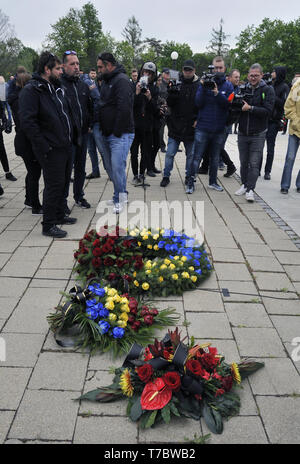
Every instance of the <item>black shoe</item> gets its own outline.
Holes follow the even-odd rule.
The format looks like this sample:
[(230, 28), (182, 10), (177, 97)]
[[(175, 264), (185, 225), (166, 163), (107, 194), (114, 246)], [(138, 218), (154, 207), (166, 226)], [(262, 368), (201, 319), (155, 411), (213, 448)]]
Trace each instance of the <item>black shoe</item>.
[(94, 179), (99, 178), (101, 177), (99, 172), (97, 173), (93, 173), (93, 172), (85, 177), (87, 178), (85, 179)]
[(152, 170), (148, 171), (147, 169), (147, 176), (154, 177), (156, 177), (156, 175)]
[(42, 232), (44, 236), (47, 236), (55, 238), (62, 238), (66, 237), (67, 233), (67, 232), (60, 229), (55, 225), (53, 225), (50, 229), (46, 230), (42, 230), (44, 231)]
[(73, 183), (74, 181), (74, 179), (72, 178), (70, 178), (70, 183)]
[(61, 222), (59, 223), (63, 225), (65, 224), (70, 225), (77, 223), (77, 218), (69, 217), (70, 216), (65, 216)]
[(154, 168), (152, 170), (155, 174), (159, 174), (163, 171), (157, 169), (154, 165)]
[(43, 215), (43, 211), (42, 207), (38, 208), (32, 208), (32, 215)]
[(1, 197), (4, 193), (4, 191), (1, 185), (0, 186), (0, 195)]
[(207, 176), (208, 172), (208, 169), (206, 169), (202, 167), (200, 167), (198, 171), (199, 174), (206, 174)]
[(69, 206), (66, 206), (64, 211), (65, 215), (65, 216), (69, 216), (71, 214), (71, 210), (67, 207)]
[(265, 173), (264, 178), (266, 180), (271, 180), (271, 178), (270, 173)]
[(300, 193), (300, 188), (298, 186), (297, 191), (297, 193)]
[(13, 181), (17, 181), (17, 178), (14, 176), (13, 175), (10, 171), (8, 174), (7, 172), (5, 176), (7, 180)]
[(83, 199), (75, 202), (76, 205), (84, 209), (89, 209), (91, 206), (84, 198)]
[(165, 148), (161, 148), (161, 152), (164, 153), (166, 153), (166, 149)]
[(178, 149), (177, 152), (182, 152), (183, 150), (182, 149)]
[(161, 187), (166, 187), (170, 182), (169, 178), (167, 177), (163, 177), (163, 178), (160, 184)]
[(224, 175), (224, 177), (228, 178), (232, 176), (236, 171), (237, 170), (235, 166), (230, 167), (232, 168), (228, 167), (227, 170), (227, 171)]
[(288, 194), (288, 189), (281, 188), (280, 192), (283, 194)]

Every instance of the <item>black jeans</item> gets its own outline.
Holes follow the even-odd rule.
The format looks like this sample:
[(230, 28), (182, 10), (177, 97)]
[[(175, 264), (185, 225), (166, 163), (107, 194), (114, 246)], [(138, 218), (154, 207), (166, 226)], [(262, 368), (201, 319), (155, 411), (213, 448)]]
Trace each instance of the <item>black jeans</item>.
[(152, 150), (151, 167), (152, 171), (155, 167), (155, 163), (157, 154), (160, 148), (160, 129), (158, 128), (154, 128), (152, 134)]
[(41, 209), (41, 204), (39, 200), (39, 182), (41, 175), (41, 170), (42, 170), (41, 166), (37, 160), (32, 152), (27, 152), (22, 155), (22, 158), (26, 167), (27, 173), (25, 180), (25, 192), (26, 190), (25, 197), (26, 203), (31, 205), (35, 209)]
[(44, 182), (45, 185), (43, 195), (43, 230), (48, 231), (53, 225), (61, 223), (65, 215), (64, 193), (66, 186), (69, 181), (72, 168), (72, 154), (71, 145), (63, 148), (54, 148), (46, 155), (35, 154), (42, 167)]
[(275, 143), (279, 128), (279, 122), (275, 121), (269, 121), (267, 135), (266, 133), (267, 151), (267, 157), (265, 167), (265, 173), (271, 173), (274, 158), (275, 144)]
[[(135, 136), (130, 150), (131, 154), (131, 164), (133, 175), (136, 176), (140, 173), (142, 176), (146, 169), (151, 171), (152, 167), (152, 131), (146, 131), (142, 129), (136, 128), (135, 131)], [(139, 147), (141, 147), (141, 153), (140, 168), (138, 164), (138, 159)]]
[(247, 191), (254, 190), (256, 185), (259, 174), (260, 167), (263, 154), (263, 150), (266, 136), (266, 132), (256, 135), (250, 136), (246, 136), (239, 133), (238, 138), (238, 145), (240, 161), (240, 166), (241, 179), (242, 183), (247, 189)]
[(9, 166), (7, 155), (5, 147), (3, 138), (3, 134), (1, 130), (0, 131), (0, 159), (4, 172), (7, 173), (10, 171)]

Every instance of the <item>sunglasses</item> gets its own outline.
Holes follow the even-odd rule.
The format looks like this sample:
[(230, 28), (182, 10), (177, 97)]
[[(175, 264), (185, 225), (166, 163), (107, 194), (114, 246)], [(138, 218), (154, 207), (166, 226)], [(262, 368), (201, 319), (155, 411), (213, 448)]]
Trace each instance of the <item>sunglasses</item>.
[(64, 54), (65, 55), (77, 55), (76, 51), (72, 51), (68, 50), (69, 51), (65, 51)]
[(183, 70), (186, 71), (193, 71), (193, 68), (188, 67), (184, 67)]

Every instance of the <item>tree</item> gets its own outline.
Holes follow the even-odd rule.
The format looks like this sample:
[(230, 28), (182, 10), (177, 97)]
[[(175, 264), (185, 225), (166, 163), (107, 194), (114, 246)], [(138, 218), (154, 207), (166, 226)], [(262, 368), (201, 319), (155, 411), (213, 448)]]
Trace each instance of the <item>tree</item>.
[(0, 10), (0, 42), (5, 42), (9, 39), (13, 37), (14, 33), (14, 29), (10, 24), (8, 16), (7, 16), (3, 13), (1, 9)]
[(10, 75), (14, 74), (18, 65), (18, 57), (23, 47), (22, 43), (18, 38), (12, 37), (4, 42), (0, 42), (0, 66), (1, 72), (7, 79)]
[(123, 42), (117, 42), (115, 47), (114, 54), (118, 62), (122, 64), (126, 70), (127, 73), (129, 74), (131, 70), (134, 65), (134, 50), (132, 46), (126, 41), (121, 41)]
[(182, 43), (177, 43), (173, 41), (168, 41), (163, 44), (161, 55), (158, 64), (160, 68), (166, 67), (173, 68), (173, 62), (171, 58), (171, 54), (173, 51), (177, 51), (178, 57), (176, 64), (177, 69), (180, 70), (182, 69), (184, 61), (193, 57), (193, 53), (189, 45), (185, 43), (181, 44)]
[(135, 16), (131, 16), (133, 17), (129, 18), (125, 27), (123, 30), (122, 35), (125, 39), (125, 40), (133, 49), (135, 54), (134, 59), (135, 63), (139, 62), (140, 55), (142, 51), (143, 46), (142, 35), (142, 30)]
[(161, 54), (163, 47), (161, 42), (162, 41), (155, 38), (146, 38), (144, 41), (144, 42), (148, 47), (148, 51), (154, 52), (156, 60), (157, 59), (158, 59)]
[(18, 65), (24, 66), (28, 72), (32, 72), (36, 70), (39, 57), (38, 53), (33, 49), (29, 47), (23, 46), (19, 53), (18, 57), (17, 58)]
[(225, 43), (226, 39), (230, 36), (226, 34), (225, 34), (223, 30), (223, 26), (224, 22), (222, 18), (221, 19), (219, 25), (219, 30), (217, 30), (213, 28), (212, 31), (212, 38), (209, 43), (210, 44), (207, 48), (208, 52), (213, 53), (216, 55), (221, 56), (225, 56), (228, 52), (230, 47), (229, 44)]
[(82, 61), (81, 66), (84, 67), (94, 67), (96, 62), (97, 55), (99, 54), (101, 46), (101, 40), (103, 35), (102, 28), (102, 24), (98, 17), (98, 13), (96, 9), (92, 3), (88, 1), (88, 3), (84, 5), (79, 13), (80, 20), (83, 34), (85, 39), (84, 48), (85, 56)]
[(211, 65), (214, 57), (215, 55), (211, 53), (195, 53), (192, 58), (195, 63), (196, 71), (196, 73), (200, 78), (204, 72), (207, 71), (209, 65)]

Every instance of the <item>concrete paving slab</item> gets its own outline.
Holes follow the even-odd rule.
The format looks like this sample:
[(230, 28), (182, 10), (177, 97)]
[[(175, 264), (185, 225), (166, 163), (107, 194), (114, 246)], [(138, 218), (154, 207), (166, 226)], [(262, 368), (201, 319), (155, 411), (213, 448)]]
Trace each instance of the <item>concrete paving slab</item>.
[(13, 411), (0, 411), (0, 444), (2, 444), (4, 443), (11, 424), (11, 423), (13, 420), (15, 412)]
[(263, 305), (262, 304), (248, 303), (226, 303), (225, 308), (227, 315), (232, 326), (239, 327), (273, 327), (272, 322), (269, 317)]
[(240, 354), (243, 357), (287, 357), (282, 342), (275, 329), (271, 328), (232, 328), (234, 336), (239, 348)]
[(300, 395), (300, 377), (291, 360), (287, 358), (285, 359), (279, 358), (271, 359), (265, 358), (267, 359), (258, 359), (259, 362), (264, 362), (265, 366), (254, 374), (249, 377), (249, 381), (254, 395)]
[[(1, 362), (0, 373), (0, 382), (1, 386), (0, 393), (0, 409), (7, 410), (17, 410), (23, 396), (29, 379), (32, 372), (32, 368), (18, 368), (2, 367), (3, 364)], [(0, 428), (1, 426), (1, 420), (0, 422)]]

